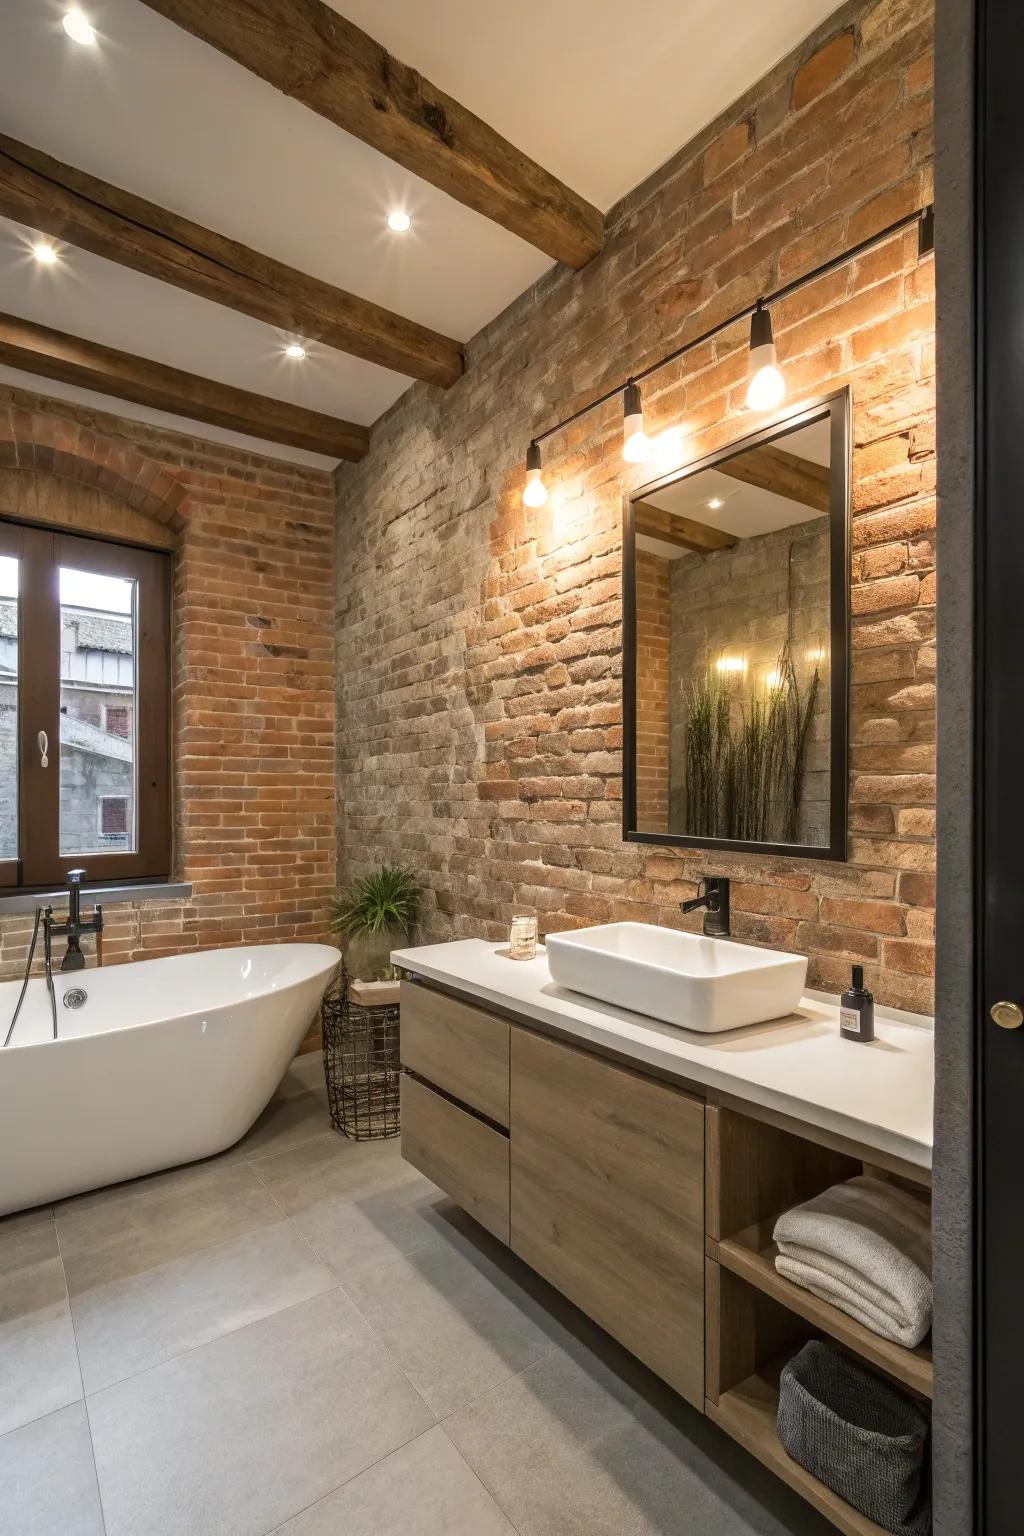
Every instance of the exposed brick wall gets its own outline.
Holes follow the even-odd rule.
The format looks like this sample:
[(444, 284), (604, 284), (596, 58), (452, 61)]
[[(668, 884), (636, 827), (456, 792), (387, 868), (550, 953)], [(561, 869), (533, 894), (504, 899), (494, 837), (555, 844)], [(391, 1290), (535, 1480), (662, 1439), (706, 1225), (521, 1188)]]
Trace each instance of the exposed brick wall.
[[(368, 459), (338, 471), (339, 839), (344, 878), (384, 858), (407, 860), (429, 884), (424, 936), (501, 936), (514, 909), (534, 906), (545, 930), (624, 917), (694, 927), (677, 909), (704, 870), (732, 876), (735, 936), (808, 953), (811, 984), (838, 990), (857, 959), (883, 1002), (929, 1010), (932, 997), (934, 650), (934, 357), (931, 261), (919, 266), (914, 231), (794, 296), (773, 317), (792, 398), (809, 398), (849, 383), (854, 396), (851, 836), (848, 864), (629, 846), (621, 841), (620, 527), (622, 491), (643, 478), (621, 462), (621, 406), (613, 401), (545, 445), (549, 504), (532, 512), (520, 503), (527, 440), (605, 386), (931, 198), (931, 14), (930, 0), (870, 0), (847, 7), (614, 212), (604, 253), (578, 273), (554, 269), (469, 344), (467, 376), (446, 393), (415, 385), (376, 426)], [(741, 325), (654, 378), (644, 394), (660, 472), (719, 446), (742, 431), (746, 330)]]
[(665, 832), (669, 826), (670, 737), (671, 733), (670, 686), (671, 636), (670, 561), (652, 552), (638, 549), (635, 558), (637, 683), (636, 690), (636, 792), (637, 826), (639, 831)]
[[(0, 387), (0, 510), (16, 513), (32, 506), (69, 525), (131, 538), (148, 524), (175, 544), (173, 653), (175, 877), (193, 883), (192, 901), (107, 908), (104, 963), (243, 942), (320, 939), (325, 936), (324, 899), (333, 888), (335, 865), (332, 512), (331, 482), (326, 474), (5, 387)], [(24, 964), (30, 919), (0, 919), (0, 975), (15, 975)], [(18, 490), (31, 483), (32, 498), (21, 498)]]

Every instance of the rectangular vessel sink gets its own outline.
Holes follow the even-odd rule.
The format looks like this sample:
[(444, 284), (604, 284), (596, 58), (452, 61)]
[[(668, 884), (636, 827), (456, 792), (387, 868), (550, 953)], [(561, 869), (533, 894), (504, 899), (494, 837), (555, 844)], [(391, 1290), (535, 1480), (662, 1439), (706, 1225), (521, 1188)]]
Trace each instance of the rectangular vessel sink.
[(563, 933), (549, 933), (545, 939), (550, 975), (557, 984), (585, 995), (680, 1027), (703, 1032), (717, 1032), (768, 1021), (791, 1013), (802, 997), (807, 971), (807, 957), (752, 947), (725, 939), (708, 938), (641, 923), (623, 922)]

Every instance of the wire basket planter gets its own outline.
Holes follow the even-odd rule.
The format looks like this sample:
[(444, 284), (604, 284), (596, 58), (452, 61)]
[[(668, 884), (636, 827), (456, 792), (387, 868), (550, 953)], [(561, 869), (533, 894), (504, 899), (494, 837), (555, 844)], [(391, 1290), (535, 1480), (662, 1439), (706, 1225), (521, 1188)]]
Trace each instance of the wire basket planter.
[(363, 1006), (350, 1002), (347, 975), (343, 975), (327, 989), (321, 1005), (325, 1077), (332, 1123), (340, 1133), (353, 1140), (381, 1139), (396, 1136), (400, 1132), (399, 1085), (400, 1041), (398, 1004)]

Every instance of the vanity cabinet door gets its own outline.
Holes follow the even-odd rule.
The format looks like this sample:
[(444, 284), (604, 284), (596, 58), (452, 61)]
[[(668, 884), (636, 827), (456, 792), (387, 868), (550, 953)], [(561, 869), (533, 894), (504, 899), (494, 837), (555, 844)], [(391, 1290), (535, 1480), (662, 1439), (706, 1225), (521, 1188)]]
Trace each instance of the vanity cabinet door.
[(510, 1236), (512, 1249), (691, 1403), (704, 1408), (704, 1104), (685, 1092), (556, 1041), (513, 1028), (511, 1042), (510, 1142)]

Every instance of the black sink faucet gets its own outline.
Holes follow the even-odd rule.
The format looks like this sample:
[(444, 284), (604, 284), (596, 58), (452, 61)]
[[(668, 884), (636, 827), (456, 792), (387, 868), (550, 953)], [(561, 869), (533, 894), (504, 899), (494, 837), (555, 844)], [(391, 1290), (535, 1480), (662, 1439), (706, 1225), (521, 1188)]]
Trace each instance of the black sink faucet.
[(62, 972), (81, 970), (85, 967), (85, 957), (80, 948), (80, 936), (84, 933), (101, 933), (103, 928), (102, 907), (98, 904), (91, 919), (82, 920), (80, 911), (81, 884), (86, 872), (84, 869), (74, 869), (68, 872), (68, 919), (64, 922), (55, 922), (48, 917), (48, 926), (50, 937), (67, 937), (67, 948), (60, 967)]
[(729, 879), (724, 877), (703, 877), (700, 882), (699, 893), (696, 897), (681, 903), (681, 912), (687, 913), (700, 909), (704, 909), (703, 930), (704, 936), (727, 937), (730, 931), (730, 912)]

